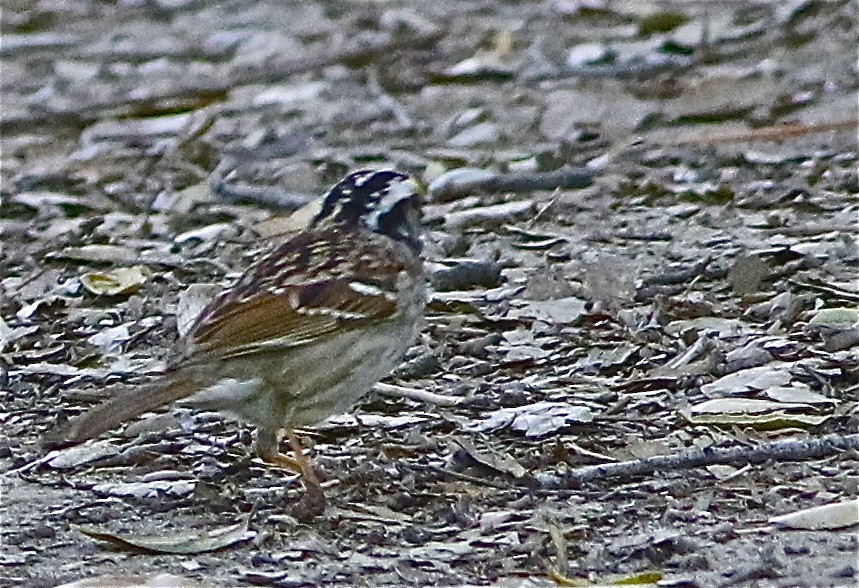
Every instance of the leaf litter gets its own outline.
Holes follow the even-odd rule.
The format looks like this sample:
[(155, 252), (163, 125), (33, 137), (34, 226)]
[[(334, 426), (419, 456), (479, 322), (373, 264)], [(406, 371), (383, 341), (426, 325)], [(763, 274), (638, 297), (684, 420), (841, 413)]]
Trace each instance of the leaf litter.
[[(782, 524), (760, 533), (760, 521), (829, 505), (852, 505), (857, 395), (856, 274), (855, 5), (803, 1), (708, 9), (681, 3), (656, 6), (591, 2), (474, 5), (445, 3), (424, 10), (356, 5), (333, 14), (314, 3), (225, 7), (181, 2), (148, 7), (50, 4), (11, 6), (4, 15), (4, 202), (0, 309), (3, 501), (3, 573), (19, 585), (49, 586), (119, 569), (143, 586), (156, 571), (207, 584), (351, 585), (528, 584), (630, 578), (696, 586), (755, 581), (770, 586), (855, 584), (855, 522), (849, 515), (787, 531)], [(213, 293), (228, 284), (258, 251), (307, 222), (315, 195), (350, 168), (398, 166), (429, 186), (425, 217), (433, 290), (421, 340), (383, 393), (372, 392), (355, 412), (302, 433), (327, 479), (330, 510), (307, 525), (286, 514), (301, 492), (298, 481), (247, 459), (250, 430), (222, 416), (176, 412), (153, 416), (42, 461), (31, 461), (38, 438), (58, 417), (79, 412), (113, 382), (144, 381)], [(105, 556), (72, 528), (94, 525), (107, 536), (156, 539), (174, 529), (222, 530), (237, 539), (204, 556)], [(246, 530), (233, 528), (236, 512), (254, 512)], [(307, 205), (301, 218), (283, 220), (290, 208)], [(81, 282), (84, 275), (95, 278), (95, 293)]]

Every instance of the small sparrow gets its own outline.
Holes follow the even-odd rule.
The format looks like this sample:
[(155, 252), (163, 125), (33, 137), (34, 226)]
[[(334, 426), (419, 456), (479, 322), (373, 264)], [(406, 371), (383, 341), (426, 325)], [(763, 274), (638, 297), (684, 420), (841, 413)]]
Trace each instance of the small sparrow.
[[(347, 176), (328, 192), (317, 215), (305, 229), (253, 262), (236, 282), (207, 305), (175, 348), (175, 356), (163, 375), (151, 383), (124, 389), (112, 398), (50, 431), (42, 440), (46, 448), (74, 445), (102, 434), (129, 419), (174, 402), (230, 414), (256, 425), (255, 453), (265, 461), (300, 470), (312, 508), (321, 511), (325, 497), (292, 429), (318, 422), (331, 415), (347, 411), (376, 383), (396, 367), (418, 334), (424, 315), (425, 295), (419, 199), (414, 182), (406, 175), (392, 171), (358, 171)], [(296, 459), (281, 455), (279, 446), (284, 431)]]

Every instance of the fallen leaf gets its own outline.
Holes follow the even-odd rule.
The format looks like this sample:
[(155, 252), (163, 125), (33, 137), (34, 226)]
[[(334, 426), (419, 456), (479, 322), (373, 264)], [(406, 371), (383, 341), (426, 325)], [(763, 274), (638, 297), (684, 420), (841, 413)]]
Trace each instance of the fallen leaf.
[(774, 362), (765, 366), (756, 367), (738, 371), (727, 375), (711, 383), (701, 386), (701, 391), (709, 397), (743, 394), (750, 391), (763, 390), (778, 386), (785, 386), (790, 383), (792, 376), (788, 369), (790, 364), (782, 362)]
[(191, 328), (199, 315), (208, 303), (212, 301), (215, 297), (223, 288), (216, 284), (193, 284), (180, 294), (176, 314), (177, 330), (180, 336), (185, 336)]
[(129, 295), (135, 292), (146, 282), (148, 271), (144, 266), (135, 266), (127, 268), (118, 268), (109, 272), (87, 272), (79, 278), (84, 288), (92, 294), (110, 296)]
[(96, 484), (93, 488), (94, 492), (107, 496), (122, 497), (129, 497), (139, 499), (155, 498), (166, 495), (175, 497), (186, 496), (192, 493), (196, 486), (196, 482), (189, 480), (155, 480), (146, 482), (111, 483)]
[(817, 426), (829, 419), (831, 415), (814, 414), (815, 408), (807, 404), (776, 402), (768, 400), (739, 398), (723, 398), (706, 401), (691, 407), (685, 411), (681, 411), (681, 415), (691, 423), (698, 425), (730, 425), (749, 426), (768, 430), (799, 426)]
[(98, 540), (103, 541), (124, 549), (139, 550), (158, 553), (179, 554), (194, 554), (214, 551), (234, 544), (252, 539), (256, 536), (256, 532), (248, 529), (249, 519), (239, 523), (206, 531), (189, 531), (172, 534), (144, 535), (118, 534), (94, 527), (74, 526), (79, 532)]
[(859, 311), (855, 308), (829, 308), (825, 309), (820, 309), (809, 322), (809, 326), (825, 326), (833, 328), (849, 328), (859, 324)]
[(535, 301), (530, 302), (522, 308), (511, 310), (508, 316), (515, 319), (525, 317), (538, 319), (553, 324), (569, 324), (578, 320), (586, 311), (586, 301), (573, 297), (566, 297), (553, 300)]
[(492, 450), (480, 451), (473, 445), (470, 440), (463, 438), (455, 437), (451, 440), (470, 456), (476, 462), (499, 473), (508, 474), (517, 479), (524, 477), (529, 472), (511, 456), (507, 454), (502, 454)]
[(109, 574), (85, 578), (58, 586), (55, 588), (202, 588), (203, 585), (191, 579), (173, 574), (160, 573), (148, 575), (135, 575)]
[(505, 408), (490, 412), (483, 420), (464, 428), (468, 431), (481, 431), (494, 430), (508, 427), (515, 431), (522, 432), (528, 437), (537, 437), (552, 433), (576, 423), (587, 423), (593, 421), (593, 414), (589, 408), (582, 406), (576, 406), (565, 403), (543, 401), (532, 404), (513, 408)]
[(69, 469), (107, 457), (115, 456), (119, 453), (119, 449), (114, 445), (108, 441), (97, 441), (92, 443), (76, 446), (60, 451), (58, 455), (46, 463), (51, 467), (57, 469)]
[(859, 500), (850, 501), (818, 506), (769, 518), (770, 523), (790, 529), (809, 530), (828, 530), (845, 528), (859, 524)]

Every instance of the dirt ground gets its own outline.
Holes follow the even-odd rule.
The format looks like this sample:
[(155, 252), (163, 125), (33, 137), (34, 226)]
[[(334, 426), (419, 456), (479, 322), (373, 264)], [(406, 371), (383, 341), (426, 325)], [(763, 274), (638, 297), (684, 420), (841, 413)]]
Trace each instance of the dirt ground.
[[(566, 0), (545, 1), (323, 2), (156, 0), (9, 0), (2, 11), (2, 199), (0, 277), (0, 586), (51, 587), (101, 575), (99, 586), (535, 586), (631, 583), (679, 587), (858, 585), (856, 521), (859, 376), (856, 2), (813, 0), (737, 2)], [(356, 409), (301, 432), (326, 481), (327, 510), (311, 521), (295, 510), (303, 491), (298, 477), (251, 457), (252, 428), (217, 415), (178, 408), (144, 417), (82, 446), (43, 456), (38, 439), (57, 422), (95, 403), (113, 383), (143, 381), (161, 368), (191, 298), (228, 285), (249, 261), (298, 220), (283, 220), (352, 169), (390, 167), (409, 172), (426, 187), (426, 260), (431, 287), (425, 329), (404, 363), (387, 382), (402, 388), (372, 391)], [(814, 443), (836, 439), (828, 450), (656, 467), (597, 475), (574, 485), (583, 468), (698, 450), (709, 460), (719, 451)], [(813, 522), (773, 518), (827, 505)]]

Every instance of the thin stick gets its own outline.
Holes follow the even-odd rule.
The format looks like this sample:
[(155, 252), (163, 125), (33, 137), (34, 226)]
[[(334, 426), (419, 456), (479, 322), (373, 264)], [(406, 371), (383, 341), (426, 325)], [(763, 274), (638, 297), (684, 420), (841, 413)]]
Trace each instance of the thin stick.
[(438, 394), (415, 388), (411, 388), (388, 384), (378, 383), (373, 388), (375, 391), (385, 395), (397, 398), (404, 398), (416, 400), (439, 406), (455, 406), (463, 402), (462, 398)]
[(447, 185), (432, 192), (431, 195), (434, 201), (440, 203), (448, 202), (477, 193), (525, 193), (541, 190), (579, 189), (591, 186), (597, 173), (586, 168), (568, 167), (551, 171), (539, 172), (522, 172), (499, 174), (461, 182), (452, 182)]
[(825, 122), (813, 124), (799, 124), (778, 125), (765, 127), (746, 132), (716, 135), (700, 136), (694, 136), (680, 139), (669, 144), (676, 146), (701, 145), (710, 145), (724, 143), (732, 143), (756, 141), (781, 141), (798, 136), (810, 134), (834, 131), (856, 131), (859, 126), (859, 119), (854, 118), (846, 120), (831, 122)]
[(576, 488), (589, 481), (606, 478), (630, 478), (659, 471), (679, 470), (719, 464), (743, 465), (776, 461), (794, 461), (832, 456), (850, 450), (859, 450), (859, 433), (850, 435), (831, 435), (814, 439), (800, 440), (794, 439), (761, 444), (755, 447), (738, 447), (726, 449), (712, 448), (687, 450), (677, 454), (657, 456), (609, 464), (604, 464), (579, 468), (559, 476), (552, 474), (538, 474), (534, 476), (544, 489), (563, 489)]

